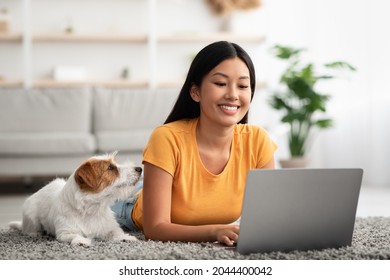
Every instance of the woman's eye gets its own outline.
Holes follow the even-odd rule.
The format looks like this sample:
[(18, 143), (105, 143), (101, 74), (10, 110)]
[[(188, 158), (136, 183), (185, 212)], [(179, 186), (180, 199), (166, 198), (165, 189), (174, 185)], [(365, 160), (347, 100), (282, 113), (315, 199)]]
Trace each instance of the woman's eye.
[(246, 89), (250, 87), (247, 85), (239, 85), (240, 90), (241, 89)]
[(220, 87), (227, 85), (225, 84), (227, 83), (219, 82), (215, 82), (215, 86), (216, 85)]

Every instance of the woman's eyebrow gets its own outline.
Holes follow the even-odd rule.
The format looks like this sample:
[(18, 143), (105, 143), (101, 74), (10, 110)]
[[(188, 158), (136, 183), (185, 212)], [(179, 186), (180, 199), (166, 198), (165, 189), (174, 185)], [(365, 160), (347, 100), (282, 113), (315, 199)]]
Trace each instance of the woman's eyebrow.
[(222, 76), (226, 78), (230, 77), (229, 76), (225, 74), (220, 72), (217, 72), (212, 75), (213, 76)]
[[(212, 77), (215, 76), (223, 76), (225, 78), (229, 78), (229, 76), (225, 74), (220, 72), (217, 72), (213, 74)], [(250, 79), (250, 77), (248, 76), (240, 76), (239, 79)]]

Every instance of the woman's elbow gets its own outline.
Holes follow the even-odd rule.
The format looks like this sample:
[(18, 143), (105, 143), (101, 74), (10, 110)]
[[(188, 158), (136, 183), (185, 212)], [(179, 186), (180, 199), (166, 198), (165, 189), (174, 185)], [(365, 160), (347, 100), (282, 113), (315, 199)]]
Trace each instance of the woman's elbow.
[(143, 234), (144, 234), (146, 240), (161, 241), (167, 241), (162, 238), (161, 230), (158, 229), (158, 226), (144, 226), (143, 230)]

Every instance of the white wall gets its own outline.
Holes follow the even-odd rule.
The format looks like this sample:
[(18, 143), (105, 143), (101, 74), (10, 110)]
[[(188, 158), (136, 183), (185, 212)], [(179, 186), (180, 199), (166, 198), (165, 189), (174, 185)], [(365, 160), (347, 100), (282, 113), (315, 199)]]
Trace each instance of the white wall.
[[(390, 3), (384, 0), (371, 1), (367, 0), (298, 0), (294, 1), (284, 0), (263, 0), (267, 18), (267, 43), (270, 47), (275, 43), (307, 48), (310, 60), (319, 63), (337, 60), (344, 60), (356, 66), (358, 70), (355, 74), (343, 75), (340, 79), (327, 82), (320, 87), (323, 91), (332, 95), (328, 112), (335, 122), (335, 127), (318, 133), (311, 149), (312, 167), (361, 167), (365, 169), (364, 184), (390, 187), (390, 163), (386, 161), (390, 153), (390, 99), (388, 71), (388, 67), (390, 60), (390, 36), (388, 29), (390, 22), (388, 15)], [(287, 156), (282, 130), (278, 129), (277, 115), (267, 109), (252, 116), (257, 120), (266, 119), (270, 129), (282, 145), (278, 157)], [(274, 87), (280, 70), (279, 65), (270, 57), (267, 62), (268, 80), (270, 88)], [(266, 92), (261, 100), (265, 100), (268, 93)]]

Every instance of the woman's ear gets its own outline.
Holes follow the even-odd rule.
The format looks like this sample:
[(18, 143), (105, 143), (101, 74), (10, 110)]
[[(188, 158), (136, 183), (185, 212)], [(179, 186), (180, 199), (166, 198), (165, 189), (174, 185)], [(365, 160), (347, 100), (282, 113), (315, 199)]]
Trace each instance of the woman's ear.
[(192, 85), (190, 90), (190, 94), (192, 98), (195, 102), (200, 102), (200, 98), (199, 89), (196, 85)]

